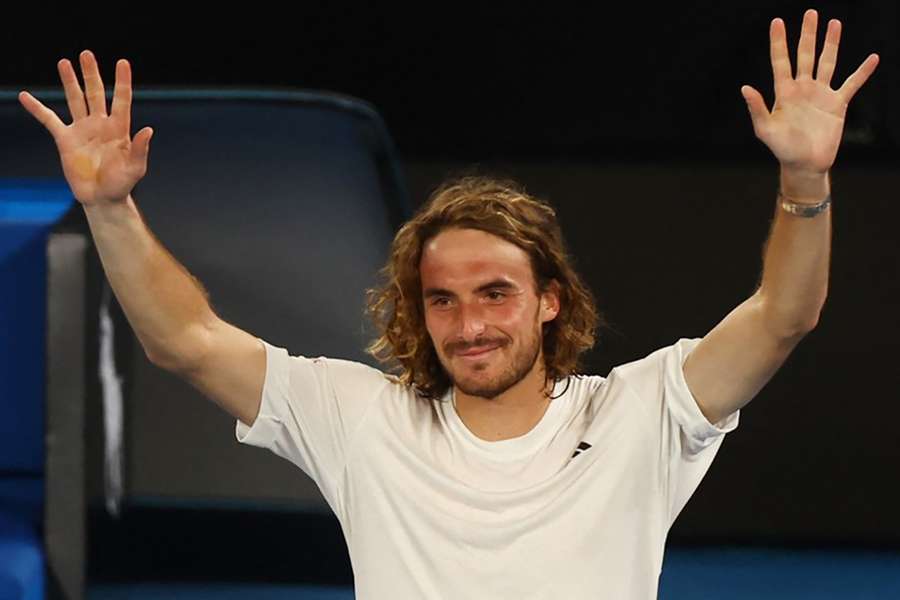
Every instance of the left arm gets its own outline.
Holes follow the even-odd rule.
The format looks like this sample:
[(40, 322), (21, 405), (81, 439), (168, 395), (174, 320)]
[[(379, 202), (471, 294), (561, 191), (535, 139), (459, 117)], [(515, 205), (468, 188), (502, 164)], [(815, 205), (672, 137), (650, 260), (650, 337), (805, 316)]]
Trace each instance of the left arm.
[[(765, 250), (762, 280), (756, 292), (732, 311), (704, 337), (686, 359), (683, 368), (686, 381), (702, 413), (713, 424), (749, 403), (782, 365), (801, 339), (816, 326), (827, 294), (831, 238), (831, 208), (811, 217), (796, 216), (780, 208), (780, 198)], [(753, 120), (755, 134), (773, 151), (781, 165), (781, 192), (796, 204), (816, 204), (830, 194), (829, 172), (839, 146), (847, 103), (875, 69), (879, 56), (871, 55), (838, 91), (830, 88), (840, 34), (840, 21), (830, 21), (815, 80), (812, 75), (817, 15), (812, 9), (805, 14), (798, 52), (797, 79), (792, 78), (783, 21), (774, 19), (770, 31), (772, 64), (775, 78), (776, 102), (770, 114), (759, 92), (746, 85), (742, 90)]]
[[(772, 377), (800, 341), (817, 323), (827, 292), (831, 235), (831, 208), (809, 219), (794, 215), (776, 206), (776, 215), (765, 250), (762, 282), (758, 290), (730, 313), (706, 335), (688, 356), (684, 365), (685, 379), (702, 412), (711, 423), (715, 423), (748, 403)], [(782, 174), (784, 195), (794, 198), (790, 193)], [(819, 186), (827, 187), (827, 179), (823, 179)], [(828, 191), (817, 196), (823, 199)]]

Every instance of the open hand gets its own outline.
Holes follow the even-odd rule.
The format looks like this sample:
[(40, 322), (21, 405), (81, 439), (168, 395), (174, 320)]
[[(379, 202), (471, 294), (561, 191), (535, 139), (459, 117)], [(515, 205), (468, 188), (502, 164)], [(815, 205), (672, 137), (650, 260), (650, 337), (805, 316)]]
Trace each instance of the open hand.
[(833, 19), (829, 22), (824, 45), (814, 77), (813, 74), (818, 14), (811, 9), (805, 13), (798, 47), (796, 77), (792, 77), (792, 67), (788, 53), (784, 21), (777, 18), (770, 24), (770, 49), (774, 80), (775, 102), (770, 114), (760, 92), (749, 86), (742, 86), (741, 92), (747, 102), (756, 136), (766, 144), (786, 170), (813, 175), (827, 173), (835, 159), (842, 135), (846, 111), (850, 101), (874, 71), (879, 61), (878, 54), (871, 54), (837, 91), (831, 88), (831, 79), (835, 68), (841, 31), (841, 22)]
[(66, 59), (59, 61), (58, 68), (72, 120), (71, 125), (65, 125), (55, 113), (25, 91), (19, 93), (19, 99), (24, 108), (46, 127), (55, 140), (60, 156), (64, 174), (75, 198), (85, 206), (124, 201), (136, 184), (146, 174), (150, 140), (153, 130), (147, 127), (138, 132), (132, 141), (130, 134), (132, 92), (130, 64), (125, 60), (119, 60), (116, 65), (115, 89), (110, 115), (107, 114), (105, 91), (96, 60), (90, 51), (86, 50), (79, 55), (86, 93), (82, 92), (72, 64)]

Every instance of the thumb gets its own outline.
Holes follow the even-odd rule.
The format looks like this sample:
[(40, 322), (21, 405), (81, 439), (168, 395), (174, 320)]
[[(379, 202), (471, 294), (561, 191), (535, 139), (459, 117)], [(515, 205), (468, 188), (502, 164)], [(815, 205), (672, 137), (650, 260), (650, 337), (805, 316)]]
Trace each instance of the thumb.
[(153, 135), (153, 130), (149, 127), (145, 127), (135, 135), (131, 150), (131, 158), (133, 163), (139, 166), (145, 171), (148, 158), (150, 140)]
[(754, 131), (758, 134), (767, 121), (770, 115), (763, 98), (761, 94), (751, 86), (745, 85), (741, 87), (741, 93), (745, 100), (754, 126)]

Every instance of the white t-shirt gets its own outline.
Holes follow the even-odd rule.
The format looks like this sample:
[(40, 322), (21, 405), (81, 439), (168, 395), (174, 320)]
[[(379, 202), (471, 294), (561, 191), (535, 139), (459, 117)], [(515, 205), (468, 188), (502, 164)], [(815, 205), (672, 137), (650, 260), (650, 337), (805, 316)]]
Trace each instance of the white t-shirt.
[(339, 520), (349, 549), (358, 600), (613, 599), (656, 599), (667, 532), (710, 466), (726, 434), (738, 426), (739, 410), (714, 425), (703, 416), (685, 381), (681, 365), (700, 339), (681, 338), (674, 344), (612, 370), (608, 376), (571, 377), (556, 384), (552, 401), (539, 423), (523, 436), (501, 441), (484, 441), (470, 432), (455, 411), (452, 388), (441, 400), (426, 401), (376, 368), (357, 362), (332, 358), (295, 356), (262, 340), (268, 357), (260, 412), (251, 428), (237, 420), (236, 435), (240, 443), (266, 448), (296, 465), (314, 480)]

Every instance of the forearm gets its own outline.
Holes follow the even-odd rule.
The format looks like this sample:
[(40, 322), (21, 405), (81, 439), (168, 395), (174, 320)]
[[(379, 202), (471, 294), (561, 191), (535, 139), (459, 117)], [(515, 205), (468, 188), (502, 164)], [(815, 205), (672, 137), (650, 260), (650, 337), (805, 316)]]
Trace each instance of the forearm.
[(145, 224), (130, 194), (125, 202), (100, 208), (85, 206), (85, 212), (106, 276), (128, 320), (150, 360), (161, 367), (174, 370), (187, 368), (203, 351), (205, 328), (213, 315), (204, 288), (159, 242)]
[[(827, 295), (832, 227), (830, 207), (813, 217), (803, 217), (791, 214), (776, 205), (775, 216), (764, 251), (764, 267), (758, 294), (762, 299), (771, 330), (787, 336), (801, 334), (810, 330), (816, 325)], [(784, 195), (796, 202), (814, 204), (822, 200), (830, 191), (829, 175), (803, 175), (781, 169), (781, 188)]]

